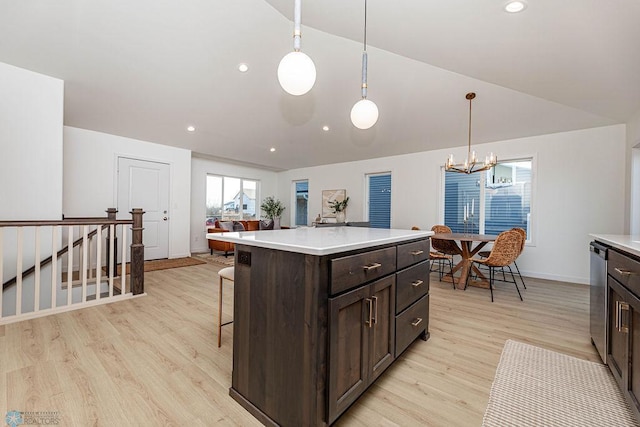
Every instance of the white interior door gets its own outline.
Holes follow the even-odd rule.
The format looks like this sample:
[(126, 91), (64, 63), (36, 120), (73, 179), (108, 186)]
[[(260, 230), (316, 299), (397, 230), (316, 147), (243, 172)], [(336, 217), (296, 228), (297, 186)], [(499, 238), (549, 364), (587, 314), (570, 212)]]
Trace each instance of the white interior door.
[[(168, 258), (169, 248), (169, 183), (170, 169), (169, 164), (119, 157), (118, 162), (118, 219), (127, 219), (131, 217), (129, 212), (134, 208), (142, 208), (144, 212), (143, 219), (143, 243), (145, 247), (145, 260)], [(131, 243), (131, 234), (129, 230), (126, 242)]]

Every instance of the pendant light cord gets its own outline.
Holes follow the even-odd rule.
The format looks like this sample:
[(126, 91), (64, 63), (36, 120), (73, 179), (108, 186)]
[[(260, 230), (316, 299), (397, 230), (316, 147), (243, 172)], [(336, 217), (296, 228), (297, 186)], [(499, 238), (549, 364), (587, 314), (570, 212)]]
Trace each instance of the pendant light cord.
[(367, 0), (365, 0), (365, 4), (364, 29), (364, 38), (363, 36), (364, 44), (364, 50), (366, 53), (367, 41), (366, 43), (367, 31)]

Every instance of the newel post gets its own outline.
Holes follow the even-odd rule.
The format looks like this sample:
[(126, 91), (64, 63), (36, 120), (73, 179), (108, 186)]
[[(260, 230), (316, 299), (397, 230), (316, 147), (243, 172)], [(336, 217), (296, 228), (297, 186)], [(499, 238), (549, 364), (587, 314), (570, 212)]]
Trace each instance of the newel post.
[(134, 208), (131, 212), (133, 223), (132, 230), (131, 257), (131, 290), (133, 295), (136, 295), (144, 293), (144, 248), (142, 236), (143, 226), (142, 228), (143, 222), (142, 217), (144, 213), (141, 208)]

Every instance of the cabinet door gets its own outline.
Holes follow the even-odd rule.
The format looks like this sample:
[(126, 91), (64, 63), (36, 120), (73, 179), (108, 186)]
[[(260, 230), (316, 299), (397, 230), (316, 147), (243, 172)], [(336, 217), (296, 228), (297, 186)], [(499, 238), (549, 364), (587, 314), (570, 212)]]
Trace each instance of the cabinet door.
[(369, 286), (364, 286), (338, 297), (329, 299), (329, 369), (328, 402), (329, 410), (328, 423), (331, 424), (343, 411), (349, 407), (367, 387), (368, 368), (367, 351), (369, 344), (369, 327), (368, 322), (372, 308), (372, 303)]
[(629, 362), (628, 375), (626, 383), (630, 399), (631, 406), (637, 416), (640, 416), (640, 324), (640, 299), (629, 293), (625, 298), (629, 306), (628, 312), (625, 321), (629, 328)]
[(624, 309), (627, 305), (625, 297), (628, 292), (611, 277), (608, 277), (609, 307), (609, 317), (608, 324), (609, 340), (607, 352), (607, 362), (615, 378), (624, 390), (626, 386), (624, 382), (628, 368), (628, 333), (625, 327), (625, 318), (627, 314)]
[(395, 326), (395, 277), (393, 275), (384, 279), (371, 284), (372, 316), (373, 320), (369, 326), (370, 339), (369, 342), (369, 372), (370, 374), (369, 383), (373, 382), (394, 360)]

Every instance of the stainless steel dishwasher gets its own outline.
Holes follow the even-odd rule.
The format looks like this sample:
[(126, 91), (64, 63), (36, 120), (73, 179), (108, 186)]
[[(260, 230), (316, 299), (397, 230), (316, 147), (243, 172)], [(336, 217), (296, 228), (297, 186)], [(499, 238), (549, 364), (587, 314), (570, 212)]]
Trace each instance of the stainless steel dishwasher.
[(599, 242), (594, 241), (590, 243), (590, 332), (592, 341), (596, 348), (603, 362), (606, 363), (607, 343), (607, 336), (606, 321), (608, 314), (607, 269), (608, 250), (610, 247)]

